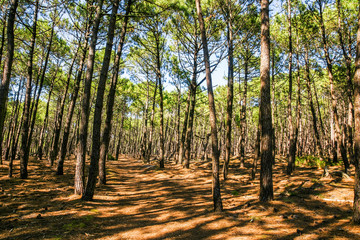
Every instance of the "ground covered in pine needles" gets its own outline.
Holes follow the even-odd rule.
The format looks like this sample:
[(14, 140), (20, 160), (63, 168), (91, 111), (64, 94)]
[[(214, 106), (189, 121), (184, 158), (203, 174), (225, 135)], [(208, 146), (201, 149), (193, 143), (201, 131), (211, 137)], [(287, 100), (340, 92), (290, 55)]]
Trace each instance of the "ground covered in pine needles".
[(225, 211), (221, 214), (213, 214), (212, 209), (211, 186), (211, 163), (199, 161), (191, 165), (191, 169), (187, 170), (168, 162), (165, 170), (160, 170), (155, 166), (123, 155), (119, 161), (108, 161), (108, 185), (98, 186), (95, 193), (94, 201), (88, 202), (81, 201), (78, 196), (73, 195), (74, 159), (67, 159), (64, 176), (56, 176), (53, 170), (43, 162), (31, 158), (29, 164), (29, 179), (23, 180), (19, 179), (19, 162), (15, 161), (15, 178), (8, 179), (6, 165), (1, 165), (0, 174), (0, 239), (360, 239), (360, 227), (351, 224), (353, 189), (353, 175), (348, 178), (342, 176), (339, 167), (329, 167), (331, 177), (323, 178), (321, 169), (308, 167), (298, 168), (293, 176), (289, 177), (284, 174), (285, 160), (278, 159), (274, 171), (274, 184), (275, 200), (266, 204), (258, 202), (259, 178), (258, 173), (255, 180), (250, 180), (251, 158), (247, 159), (245, 168), (239, 168), (238, 160), (232, 159), (228, 181), (222, 184), (222, 198)]

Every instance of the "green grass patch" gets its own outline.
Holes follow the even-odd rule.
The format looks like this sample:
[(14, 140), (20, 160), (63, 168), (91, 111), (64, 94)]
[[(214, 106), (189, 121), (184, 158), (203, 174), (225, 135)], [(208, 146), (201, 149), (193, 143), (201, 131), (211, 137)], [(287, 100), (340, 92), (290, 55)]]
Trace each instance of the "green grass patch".
[(318, 157), (317, 156), (313, 156), (310, 155), (308, 156), (297, 157), (296, 160), (296, 166), (305, 167), (312, 167), (323, 168), (327, 165), (329, 165), (330, 164), (326, 161), (322, 160)]
[[(92, 220), (93, 221), (95, 217), (94, 215), (86, 215), (76, 219), (72, 220), (71, 222), (63, 225), (63, 228), (68, 231), (81, 230), (85, 228), (87, 226), (93, 226)], [(92, 211), (93, 209), (89, 210)], [(94, 210), (96, 210), (95, 208)]]
[(231, 194), (234, 196), (238, 196), (239, 194), (240, 193), (236, 190), (232, 190), (234, 191), (231, 191)]

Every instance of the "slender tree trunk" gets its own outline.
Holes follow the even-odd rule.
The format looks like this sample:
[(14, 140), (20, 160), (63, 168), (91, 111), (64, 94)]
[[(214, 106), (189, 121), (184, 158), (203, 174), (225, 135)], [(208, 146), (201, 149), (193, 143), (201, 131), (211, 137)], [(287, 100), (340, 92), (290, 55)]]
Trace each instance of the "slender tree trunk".
[[(18, 117), (20, 109), (20, 99), (19, 99), (22, 94), (23, 90), (23, 79), (21, 79), (20, 82), (16, 97), (14, 114), (12, 118), (12, 121), (11, 126), (9, 125), (11, 128), (11, 132), (9, 129), (9, 135), (7, 141), (5, 157), (5, 161), (9, 159), (9, 155), (11, 151), (11, 147), (14, 137), (15, 136), (18, 122)], [(2, 157), (0, 160), (1, 165), (2, 163)]]
[(88, 43), (88, 37), (86, 37), (83, 51), (81, 59), (79, 65), (74, 88), (72, 95), (69, 109), (67, 118), (66, 123), (64, 127), (64, 131), (60, 150), (60, 154), (57, 162), (57, 166), (56, 175), (63, 175), (63, 167), (66, 155), (68, 151), (68, 142), (72, 120), (73, 115), (75, 108), (76, 103), (78, 96), (78, 94), (80, 87), (81, 80), (84, 68), (87, 51)]
[[(193, 130), (195, 110), (196, 99), (197, 85), (196, 80), (197, 62), (194, 66), (193, 76), (192, 81), (190, 85), (190, 96), (191, 94), (190, 101), (190, 107), (188, 117), (188, 121), (186, 135), (186, 151), (187, 155), (183, 164), (185, 168), (189, 168), (190, 167), (191, 149), (191, 144), (193, 136)], [(196, 60), (195, 59), (194, 64)]]
[(84, 193), (84, 174), (86, 154), (87, 146), (88, 128), (90, 104), (91, 92), (91, 86), (92, 80), (95, 61), (95, 50), (98, 36), (98, 32), (101, 19), (101, 15), (103, 0), (98, 0), (96, 6), (96, 15), (94, 19), (94, 25), (93, 25), (91, 41), (89, 48), (89, 53), (87, 61), (87, 68), (84, 86), (83, 100), (81, 110), (80, 133), (78, 148), (77, 153), (77, 157), (75, 173), (75, 194), (80, 195)]
[(223, 167), (223, 177), (225, 181), (227, 178), (230, 159), (231, 151), (231, 141), (232, 123), (233, 101), (233, 95), (234, 75), (233, 52), (233, 42), (232, 15), (232, 11), (229, 0), (227, 0), (227, 8), (228, 12), (227, 21), (227, 26), (228, 34), (227, 32), (228, 50), (228, 80), (227, 101), (227, 105), (226, 128), (226, 143), (225, 159)]
[(223, 207), (221, 197), (220, 181), (219, 174), (219, 155), (218, 142), (216, 120), (216, 116), (215, 101), (213, 91), (212, 81), (211, 77), (210, 60), (208, 49), (207, 40), (204, 21), (203, 18), (202, 11), (200, 3), (200, 0), (195, 0), (196, 5), (199, 24), (203, 46), (205, 67), (206, 73), (206, 78), (208, 95), (209, 105), (210, 120), (212, 143), (213, 156), (212, 163), (212, 177), (213, 175), (212, 182), (213, 182), (212, 187), (214, 210), (216, 212), (223, 212)]
[(25, 179), (28, 177), (28, 173), (27, 169), (29, 154), (28, 140), (29, 132), (30, 114), (31, 92), (31, 84), (33, 76), (33, 58), (35, 46), (37, 31), (37, 23), (38, 11), (39, 1), (37, 0), (35, 5), (33, 25), (32, 30), (32, 36), (30, 44), (29, 58), (27, 67), (28, 73), (26, 87), (26, 91), (24, 107), (23, 114), (24, 115), (23, 124), (21, 135), (20, 164), (20, 178)]
[[(55, 22), (54, 20), (52, 27), (51, 34), (48, 47), (44, 65), (42, 72), (41, 77), (38, 77), (37, 84), (38, 86), (38, 80), (40, 80), (39, 86), (35, 87), (38, 88), (37, 92), (37, 96), (36, 93), (36, 89), (34, 93), (34, 98), (31, 111), (30, 110), (30, 114), (32, 114), (31, 122), (28, 139), (28, 148), (30, 148), (33, 133), (34, 129), (37, 111), (39, 100), (41, 93), (43, 85), (45, 79), (45, 75), (49, 59), (51, 49), (53, 40)], [(53, 78), (55, 78), (58, 70), (60, 66), (58, 66)], [(39, 69), (39, 75), (41, 71)]]
[(288, 28), (289, 40), (288, 38), (289, 44), (289, 65), (288, 69), (289, 71), (288, 75), (289, 79), (288, 103), (288, 125), (289, 137), (288, 141), (289, 147), (288, 161), (287, 170), (287, 174), (290, 175), (294, 171), (293, 166), (294, 166), (293, 161), (293, 157), (292, 153), (294, 146), (294, 136), (292, 118), (292, 105), (291, 107), (292, 99), (292, 58), (293, 53), (292, 40), (292, 29), (291, 20), (292, 22), (291, 15), (291, 0), (287, 0), (288, 8)]
[(240, 100), (241, 104), (240, 123), (240, 132), (241, 136), (240, 141), (240, 167), (244, 167), (245, 157), (245, 146), (246, 136), (247, 124), (246, 119), (247, 99), (247, 91), (248, 71), (248, 63), (249, 59), (248, 52), (248, 48), (246, 48), (246, 56), (244, 66), (244, 71), (245, 69), (244, 76), (244, 82), (243, 99)]
[(120, 153), (120, 149), (121, 141), (123, 137), (123, 130), (124, 116), (124, 112), (122, 112), (121, 115), (119, 131), (118, 140), (116, 150), (115, 158), (117, 161)]
[(352, 59), (350, 53), (351, 52), (347, 53), (345, 46), (344, 40), (343, 38), (342, 15), (341, 8), (342, 10), (341, 0), (337, 0), (338, 22), (338, 31), (340, 43), (343, 55), (345, 59), (346, 67), (347, 87), (348, 107), (348, 117), (347, 128), (348, 136), (347, 141), (349, 156), (351, 161), (353, 162), (354, 158), (353, 147), (353, 132), (354, 114), (353, 93), (352, 70)]
[(319, 154), (321, 159), (323, 159), (323, 151), (321, 145), (320, 139), (320, 135), (317, 126), (317, 119), (315, 109), (314, 107), (312, 94), (311, 89), (310, 69), (309, 64), (308, 50), (308, 46), (305, 46), (305, 63), (306, 77), (305, 75), (306, 80), (306, 84), (311, 113), (312, 115), (313, 126), (315, 137), (315, 141), (317, 153)]
[[(355, 68), (356, 69), (354, 77), (354, 99), (355, 121), (354, 144), (354, 150), (355, 174), (354, 197), (354, 203), (353, 208), (354, 212), (353, 215), (353, 219), (352, 219), (355, 224), (360, 224), (360, 10), (359, 8), (358, 19), (358, 23), (356, 51)], [(358, 1), (358, 5), (360, 5), (360, 1)]]
[(40, 160), (42, 159), (43, 153), (44, 138), (45, 134), (45, 130), (47, 127), (48, 119), (49, 107), (52, 93), (55, 80), (55, 78), (54, 78), (51, 84), (50, 89), (48, 95), (47, 103), (46, 108), (43, 125), (42, 126), (40, 133), (40, 138), (37, 153), (39, 161)]
[(195, 47), (193, 59), (193, 66), (192, 79), (189, 86), (189, 94), (190, 98), (188, 116), (188, 122), (186, 125), (187, 129), (186, 134), (186, 139), (185, 144), (186, 142), (186, 147), (184, 153), (187, 152), (187, 157), (186, 157), (183, 165), (185, 168), (189, 168), (190, 166), (191, 150), (191, 143), (193, 136), (193, 132), (194, 118), (196, 99), (197, 88), (197, 84), (198, 54), (199, 50), (197, 48), (198, 44), (197, 42), (197, 38), (196, 36), (195, 43)]
[(178, 164), (182, 164), (184, 160), (185, 152), (185, 147), (186, 131), (188, 123), (189, 112), (190, 110), (191, 92), (191, 86), (189, 83), (188, 93), (187, 104), (186, 109), (184, 115), (184, 119), (183, 128), (180, 141), (179, 147)]
[[(111, 54), (113, 43), (114, 36), (116, 25), (116, 17), (119, 5), (119, 0), (113, 1), (111, 17), (110, 16), (109, 25), (107, 39), (101, 71), (98, 85), (96, 101), (95, 108), (93, 125), (92, 146), (92, 151), (89, 172), (86, 186), (84, 195), (82, 197), (83, 200), (92, 200), (94, 194), (97, 177), (99, 173), (99, 164), (101, 141), (101, 132), (102, 114), (105, 90), (109, 67), (111, 58)], [(105, 170), (103, 168), (103, 173)]]
[(264, 202), (271, 201), (273, 197), (272, 165), (274, 161), (273, 156), (272, 128), (271, 109), (270, 80), (270, 37), (269, 4), (269, 0), (261, 0), (261, 51), (260, 70), (261, 92), (260, 110), (261, 138), (261, 160), (260, 183), (260, 201)]
[(159, 166), (160, 168), (164, 168), (164, 160), (165, 162), (164, 155), (165, 150), (164, 147), (164, 119), (163, 92), (161, 68), (162, 63), (160, 57), (160, 50), (161, 52), (160, 45), (160, 41), (159, 36), (155, 36), (156, 42), (156, 75), (158, 83), (160, 100), (160, 153)]
[(255, 146), (255, 150), (252, 168), (251, 179), (254, 180), (256, 176), (257, 166), (258, 159), (260, 158), (260, 142), (261, 130), (260, 119), (259, 117), (259, 122), (257, 128), (256, 135)]
[(60, 109), (59, 109), (55, 124), (54, 135), (54, 143), (49, 155), (50, 161), (50, 165), (53, 166), (53, 164), (57, 157), (59, 152), (59, 144), (61, 129), (63, 117), (64, 110), (68, 92), (69, 87), (72, 74), (74, 65), (80, 48), (80, 42), (79, 45), (73, 57), (68, 74), (65, 89), (60, 105)]
[(4, 65), (3, 71), (3, 75), (0, 88), (0, 155), (2, 154), (2, 150), (3, 132), (5, 121), (6, 114), (7, 108), (6, 110), (6, 105), (8, 98), (9, 87), (11, 76), (12, 68), (14, 53), (14, 26), (18, 4), (18, 0), (12, 0), (8, 16), (7, 25), (7, 53)]
[(337, 141), (338, 146), (339, 144), (341, 156), (344, 163), (344, 172), (347, 173), (349, 166), (346, 149), (341, 139), (342, 135), (340, 127), (339, 118), (337, 110), (337, 100), (335, 94), (332, 66), (332, 61), (329, 54), (328, 49), (326, 37), (326, 32), (324, 23), (323, 18), (323, 9), (321, 5), (321, 0), (319, 4), (320, 21), (321, 29), (323, 43), (323, 47), (325, 55), (327, 67), (329, 78), (332, 107), (333, 115), (334, 113), (335, 134), (335, 138)]
[(147, 155), (146, 160), (149, 164), (150, 162), (150, 161), (152, 150), (153, 141), (154, 129), (154, 120), (155, 116), (156, 98), (158, 82), (156, 78), (156, 80), (154, 92), (152, 105), (152, 109), (150, 123), (149, 139), (147, 149)]
[(180, 83), (178, 88), (177, 105), (177, 126), (176, 124), (177, 134), (176, 155), (175, 159), (177, 163), (179, 159), (180, 147), (181, 136), (180, 134), (181, 116), (180, 114), (181, 110), (181, 83)]
[(149, 91), (149, 81), (147, 78), (147, 91), (145, 107), (143, 115), (144, 122), (143, 131), (143, 135), (141, 145), (141, 156), (144, 160), (146, 159), (147, 147), (147, 142), (148, 124), (148, 117), (149, 107), (150, 99), (149, 101), (150, 96)]
[(301, 90), (300, 73), (299, 52), (299, 39), (297, 36), (297, 87), (297, 91), (296, 112), (296, 123), (295, 128), (293, 132), (293, 139), (290, 143), (289, 154), (289, 159), (287, 171), (288, 174), (291, 174), (295, 169), (296, 156), (297, 146), (299, 131), (301, 112)]

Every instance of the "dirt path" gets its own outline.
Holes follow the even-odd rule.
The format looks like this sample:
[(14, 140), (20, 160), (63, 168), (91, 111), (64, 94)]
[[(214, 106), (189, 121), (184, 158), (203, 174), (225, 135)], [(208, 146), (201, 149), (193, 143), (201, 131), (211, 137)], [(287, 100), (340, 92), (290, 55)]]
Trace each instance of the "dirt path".
[(26, 180), (6, 178), (6, 165), (1, 165), (0, 186), (0, 239), (360, 239), (360, 228), (350, 224), (353, 179), (320, 179), (321, 171), (314, 169), (299, 169), (296, 175), (289, 178), (282, 173), (281, 164), (274, 172), (274, 185), (276, 201), (268, 204), (262, 204), (257, 201), (258, 187), (258, 180), (253, 181), (249, 180), (248, 169), (239, 169), (235, 160), (230, 170), (230, 178), (223, 187), (222, 193), (225, 211), (222, 215), (212, 214), (211, 187), (211, 166), (207, 163), (195, 163), (190, 170), (185, 170), (175, 165), (168, 164), (166, 170), (159, 170), (151, 165), (144, 165), (141, 161), (123, 156), (119, 161), (110, 161), (108, 165), (108, 184), (97, 188), (94, 202), (83, 202), (73, 195), (73, 160), (67, 162), (64, 176), (55, 176), (54, 171), (43, 163), (34, 160), (30, 161), (30, 177)]

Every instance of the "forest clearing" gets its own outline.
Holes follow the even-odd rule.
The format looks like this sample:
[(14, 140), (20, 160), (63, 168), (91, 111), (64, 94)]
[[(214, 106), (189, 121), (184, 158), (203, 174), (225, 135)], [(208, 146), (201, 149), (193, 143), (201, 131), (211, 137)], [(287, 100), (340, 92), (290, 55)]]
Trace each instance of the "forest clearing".
[[(286, 160), (276, 159), (277, 165), (274, 171), (274, 190), (275, 200), (270, 203), (262, 203), (258, 201), (259, 177), (251, 181), (249, 167), (252, 158), (247, 158), (244, 168), (239, 168), (239, 161), (234, 158), (230, 166), (229, 177), (222, 185), (224, 212), (220, 214), (213, 214), (211, 200), (211, 162), (198, 160), (190, 169), (184, 169), (174, 164), (167, 163), (167, 168), (162, 170), (154, 165), (145, 164), (140, 160), (122, 155), (118, 161), (109, 161), (108, 185), (99, 187), (93, 201), (82, 201), (74, 194), (74, 159), (66, 160), (65, 170), (67, 174), (60, 176), (54, 175), (54, 170), (35, 159), (30, 159), (29, 168), (32, 172), (26, 182), (16, 178), (10, 179), (2, 173), (5, 166), (1, 165), (0, 190), (0, 239), (157, 239), (360, 239), (360, 227), (352, 224), (353, 178), (343, 178), (332, 174), (339, 170), (337, 166), (328, 169), (334, 177), (322, 178), (322, 169), (307, 167), (299, 167), (294, 175), (289, 177), (284, 173)], [(20, 171), (16, 161), (15, 172)]]

